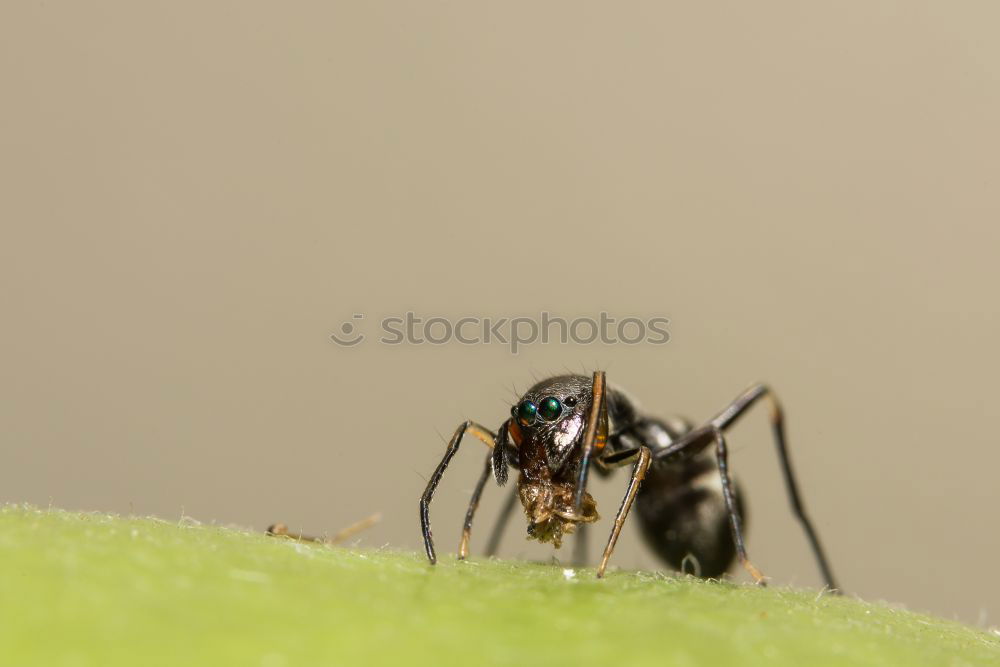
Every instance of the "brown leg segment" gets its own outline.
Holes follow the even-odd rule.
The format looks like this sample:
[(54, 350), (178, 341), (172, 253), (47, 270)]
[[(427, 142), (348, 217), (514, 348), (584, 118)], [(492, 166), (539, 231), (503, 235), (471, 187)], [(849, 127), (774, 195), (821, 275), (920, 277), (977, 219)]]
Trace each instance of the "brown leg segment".
[[(463, 530), (458, 552), (458, 559), (463, 560), (468, 557), (472, 523), (486, 483), (492, 472), (492, 451), (486, 456), (485, 468), (478, 481), (472, 495), (463, 526)], [(493, 450), (496, 445), (496, 435), (478, 424), (472, 423), (465, 432), (476, 437)]]
[(606, 443), (608, 432), (608, 421), (605, 386), (605, 373), (597, 370), (593, 375), (593, 379), (590, 410), (588, 414), (582, 442), (582, 456), (574, 499), (574, 512), (580, 515), (591, 459), (595, 453), (600, 454)]
[(492, 471), (492, 452), (487, 454), (484, 469), (473, 491), (464, 521), (462, 534), (458, 551), (458, 559), (463, 560), (467, 558), (469, 554), (469, 544), (471, 536), (472, 523), (482, 495), (487, 480), (491, 477)]
[(617, 541), (624, 523), (634, 501), (640, 485), (650, 464), (651, 456), (650, 449), (641, 446), (638, 453), (638, 459), (634, 467), (629, 485), (619, 510), (600, 564), (597, 571), (597, 578), (603, 577), (608, 563)]

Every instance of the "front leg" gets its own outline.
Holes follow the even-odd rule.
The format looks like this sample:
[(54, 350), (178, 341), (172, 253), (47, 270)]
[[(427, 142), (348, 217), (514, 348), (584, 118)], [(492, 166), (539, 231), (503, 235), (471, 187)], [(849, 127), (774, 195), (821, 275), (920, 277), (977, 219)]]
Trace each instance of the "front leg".
[(581, 443), (582, 452), (574, 498), (574, 513), (581, 514), (583, 500), (586, 490), (586, 484), (592, 456), (602, 454), (607, 441), (609, 425), (605, 389), (606, 384), (604, 371), (594, 371), (591, 392), (591, 403), (587, 418)]
[[(429, 505), (433, 497), (433, 494), (450, 462), (459, 449), (461, 442), (466, 432), (470, 432), (486, 444), (492, 447), (494, 439), (492, 432), (477, 423), (471, 421), (467, 421), (459, 425), (448, 444), (445, 454), (432, 475), (419, 502), (421, 529), (426, 553), (432, 565), (437, 563), (429, 517)], [(478, 496), (474, 496), (474, 501), (478, 504)], [(480, 494), (482, 489), (478, 488)]]

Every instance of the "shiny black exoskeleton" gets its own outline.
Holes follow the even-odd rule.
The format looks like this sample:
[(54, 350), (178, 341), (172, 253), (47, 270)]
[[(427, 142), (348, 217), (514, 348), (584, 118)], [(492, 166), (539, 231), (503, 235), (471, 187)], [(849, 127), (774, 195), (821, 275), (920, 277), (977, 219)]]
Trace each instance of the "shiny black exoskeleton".
[[(651, 549), (672, 568), (711, 578), (719, 577), (730, 568), (737, 555), (717, 466), (711, 451), (706, 449), (690, 456), (678, 455), (657, 460), (657, 452), (667, 449), (693, 428), (688, 421), (678, 418), (668, 419), (640, 416), (626, 396), (612, 389), (608, 401), (609, 419), (617, 412), (622, 415), (620, 431), (609, 438), (609, 447), (622, 451), (645, 445), (652, 450), (653, 459), (637, 495), (635, 506), (643, 538)], [(746, 523), (745, 505), (737, 483), (734, 487), (737, 511), (745, 527)]]

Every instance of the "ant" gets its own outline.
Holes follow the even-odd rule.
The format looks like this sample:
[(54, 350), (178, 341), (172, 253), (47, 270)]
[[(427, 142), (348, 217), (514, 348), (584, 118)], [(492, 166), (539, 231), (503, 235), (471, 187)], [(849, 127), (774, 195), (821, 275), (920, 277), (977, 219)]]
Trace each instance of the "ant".
[(474, 436), (491, 448), (466, 513), (458, 555), (461, 561), (468, 556), (472, 523), (484, 486), (491, 475), (501, 487), (507, 482), (509, 466), (521, 472), (515, 489), (496, 527), (488, 551), (492, 553), (517, 498), (521, 501), (528, 523), (528, 538), (560, 546), (564, 535), (580, 531), (577, 546), (581, 547), (583, 529), (599, 519), (595, 500), (586, 490), (590, 468), (603, 476), (634, 461), (631, 476), (596, 574), (602, 578), (626, 518), (635, 503), (643, 536), (660, 558), (675, 569), (683, 571), (690, 566), (699, 577), (716, 578), (727, 572), (736, 557), (758, 585), (765, 585), (765, 576), (749, 561), (743, 539), (744, 508), (740, 491), (730, 476), (725, 431), (761, 398), (769, 402), (771, 425), (792, 510), (801, 523), (828, 589), (839, 591), (816, 532), (806, 515), (786, 447), (783, 413), (772, 391), (763, 384), (754, 384), (708, 422), (696, 427), (682, 419), (661, 420), (641, 414), (632, 400), (616, 388), (606, 386), (605, 373), (598, 371), (590, 378), (579, 375), (556, 376), (537, 383), (522, 396), (496, 434), (472, 420), (464, 422), (455, 431), (419, 502), (420, 520), (426, 553), (432, 565), (437, 563), (428, 513), (433, 493), (466, 434)]

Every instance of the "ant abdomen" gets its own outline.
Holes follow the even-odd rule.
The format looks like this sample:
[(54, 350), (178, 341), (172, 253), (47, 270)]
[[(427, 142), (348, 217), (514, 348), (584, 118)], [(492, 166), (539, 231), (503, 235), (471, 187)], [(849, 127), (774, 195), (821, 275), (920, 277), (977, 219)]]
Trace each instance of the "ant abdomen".
[[(737, 555), (714, 457), (706, 451), (699, 455), (672, 465), (656, 466), (649, 470), (636, 500), (636, 509), (645, 541), (660, 558), (676, 570), (706, 578), (719, 578), (730, 568)], [(736, 499), (739, 513), (745, 522), (745, 510), (737, 484)]]

